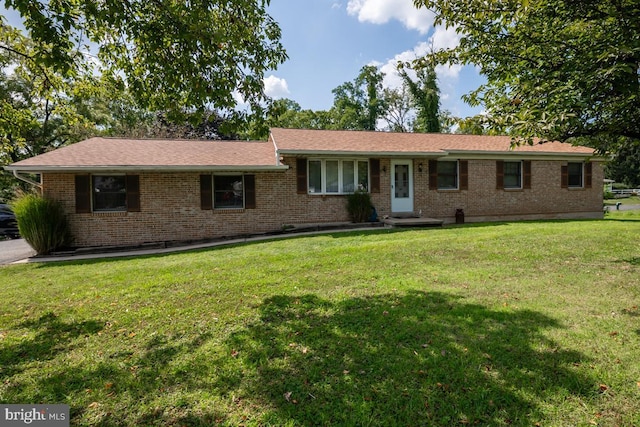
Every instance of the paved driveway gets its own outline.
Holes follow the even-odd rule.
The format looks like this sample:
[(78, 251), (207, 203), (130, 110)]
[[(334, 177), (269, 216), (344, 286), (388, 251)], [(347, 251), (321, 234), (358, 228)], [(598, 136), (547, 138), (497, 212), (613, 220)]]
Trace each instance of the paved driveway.
[(0, 240), (0, 265), (6, 264), (25, 259), (31, 256), (35, 255), (35, 251), (28, 245), (24, 239), (16, 239), (12, 240)]

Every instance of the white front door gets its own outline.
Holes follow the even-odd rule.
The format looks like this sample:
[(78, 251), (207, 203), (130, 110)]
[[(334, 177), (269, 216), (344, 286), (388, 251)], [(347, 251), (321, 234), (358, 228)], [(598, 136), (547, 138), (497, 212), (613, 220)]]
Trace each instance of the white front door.
[(413, 212), (414, 208), (413, 201), (413, 173), (412, 168), (413, 162), (410, 160), (391, 160), (391, 170), (392, 174), (391, 179), (391, 207), (393, 213), (408, 212)]

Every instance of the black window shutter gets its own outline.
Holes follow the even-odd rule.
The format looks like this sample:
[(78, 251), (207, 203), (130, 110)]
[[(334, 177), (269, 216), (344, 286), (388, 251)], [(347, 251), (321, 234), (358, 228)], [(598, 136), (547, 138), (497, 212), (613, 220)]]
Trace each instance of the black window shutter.
[(370, 165), (370, 177), (371, 175), (370, 192), (373, 193), (380, 193), (380, 159), (370, 159), (369, 163)]
[(140, 198), (139, 179), (139, 175), (126, 175), (126, 197), (127, 211), (132, 212), (140, 212)]
[(212, 210), (213, 206), (213, 200), (212, 179), (212, 175), (200, 175), (200, 187), (201, 209), (204, 210)]
[(585, 188), (592, 188), (592, 165), (594, 165), (590, 162), (586, 163), (584, 168), (585, 172)]
[(460, 181), (460, 190), (468, 190), (468, 161), (459, 161)]
[(428, 164), (429, 170), (429, 189), (432, 190), (437, 190), (438, 186), (437, 181), (438, 174), (437, 169), (437, 161), (435, 160), (429, 160)]
[(245, 209), (256, 209), (256, 202), (255, 179), (255, 175), (244, 175), (244, 185)]
[(561, 165), (561, 188), (568, 188), (568, 167), (567, 165), (563, 165), (562, 167)]
[(528, 161), (523, 161), (523, 189), (531, 189), (532, 181), (531, 165), (531, 161), (527, 160)]
[(297, 194), (307, 194), (307, 158), (297, 158), (296, 162)]
[(91, 213), (91, 179), (90, 175), (75, 175), (75, 191), (76, 213)]
[(499, 160), (497, 161), (496, 162), (496, 189), (503, 189), (504, 187), (504, 162), (505, 161)]

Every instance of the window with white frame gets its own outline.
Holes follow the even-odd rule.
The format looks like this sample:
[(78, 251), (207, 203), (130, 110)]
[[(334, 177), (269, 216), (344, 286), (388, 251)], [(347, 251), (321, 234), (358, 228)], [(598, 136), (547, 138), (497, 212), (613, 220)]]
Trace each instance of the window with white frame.
[(567, 165), (568, 187), (581, 188), (583, 187), (583, 163), (579, 163), (575, 162), (575, 163), (570, 162)]
[(458, 161), (438, 161), (437, 166), (437, 189), (458, 189)]
[(503, 180), (504, 188), (507, 189), (518, 189), (522, 188), (522, 162), (519, 161), (515, 162), (509, 161), (505, 161), (503, 165), (503, 172), (504, 176)]
[(369, 189), (369, 162), (365, 160), (321, 159), (310, 159), (308, 162), (308, 193), (313, 194), (347, 194), (352, 193), (358, 189), (368, 191)]

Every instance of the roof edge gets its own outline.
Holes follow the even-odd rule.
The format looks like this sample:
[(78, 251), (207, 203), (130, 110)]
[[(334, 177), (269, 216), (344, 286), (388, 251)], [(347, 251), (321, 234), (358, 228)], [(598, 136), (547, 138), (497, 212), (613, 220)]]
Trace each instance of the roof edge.
[(267, 171), (276, 172), (289, 170), (289, 166), (285, 165), (241, 165), (233, 166), (229, 165), (221, 166), (208, 165), (190, 166), (125, 166), (115, 165), (93, 166), (18, 166), (8, 165), (3, 168), (10, 171), (33, 173), (54, 172), (62, 173), (81, 172), (133, 172), (137, 171), (146, 172), (194, 172), (199, 171), (240, 172), (258, 172)]

